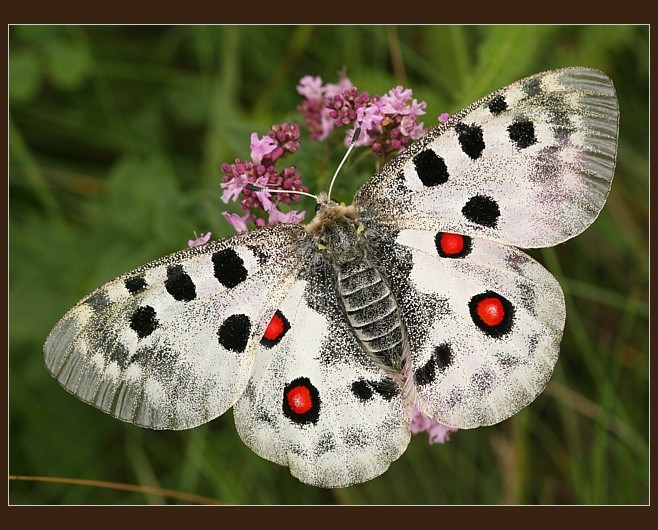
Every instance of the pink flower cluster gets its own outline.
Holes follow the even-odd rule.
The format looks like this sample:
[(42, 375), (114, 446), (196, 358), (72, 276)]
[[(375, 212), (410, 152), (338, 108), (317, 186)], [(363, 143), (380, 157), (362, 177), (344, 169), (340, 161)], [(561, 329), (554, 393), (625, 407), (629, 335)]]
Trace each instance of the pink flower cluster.
[(423, 123), (418, 121), (418, 116), (425, 114), (426, 103), (412, 98), (412, 90), (398, 86), (383, 96), (370, 97), (367, 92), (360, 92), (343, 73), (338, 84), (328, 84), (324, 85), (320, 77), (306, 76), (301, 79), (296, 91), (306, 99), (297, 107), (303, 116), (311, 138), (315, 140), (324, 140), (335, 127), (353, 124), (353, 128), (346, 133), (345, 143), (349, 144), (357, 127), (361, 127), (362, 132), (356, 145), (368, 145), (378, 157), (382, 159), (393, 153), (401, 152), (409, 142), (423, 136), (426, 131)]
[[(255, 131), (251, 136), (251, 161), (236, 159), (234, 164), (222, 164), (222, 171), (224, 172), (223, 181), (220, 185), (223, 190), (221, 200), (226, 203), (240, 199), (240, 205), (245, 214), (241, 215), (233, 213), (223, 212), (224, 218), (240, 233), (248, 230), (248, 223), (253, 223), (258, 227), (280, 223), (298, 223), (306, 216), (304, 211), (294, 211), (282, 212), (278, 207), (281, 203), (289, 204), (293, 201), (299, 201), (300, 197), (295, 191), (308, 192), (307, 188), (301, 184), (301, 178), (294, 165), (278, 171), (276, 167), (277, 160), (284, 156), (295, 152), (299, 147), (298, 141), (300, 133), (298, 124), (286, 124), (275, 124), (266, 136), (259, 138)], [(254, 212), (261, 208), (268, 216), (267, 221)], [(250, 184), (262, 187), (264, 191), (255, 191), (246, 186)], [(286, 190), (282, 193), (271, 193), (266, 190)]]
[(414, 407), (410, 428), (412, 433), (416, 434), (427, 431), (429, 435), (429, 444), (438, 443), (443, 444), (449, 440), (450, 433), (455, 432), (459, 429), (446, 426), (437, 421), (426, 416), (416, 407)]

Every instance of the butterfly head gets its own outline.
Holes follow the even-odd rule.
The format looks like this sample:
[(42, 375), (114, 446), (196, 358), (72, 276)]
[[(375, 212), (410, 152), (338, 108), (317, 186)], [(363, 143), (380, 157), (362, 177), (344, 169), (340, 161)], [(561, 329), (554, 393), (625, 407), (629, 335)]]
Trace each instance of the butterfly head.
[(356, 210), (353, 205), (348, 206), (328, 198), (318, 202), (314, 219), (306, 227), (307, 232), (314, 237), (318, 250), (330, 257), (331, 261), (338, 264), (355, 260), (363, 257), (363, 246), (362, 241), (363, 227), (358, 219)]

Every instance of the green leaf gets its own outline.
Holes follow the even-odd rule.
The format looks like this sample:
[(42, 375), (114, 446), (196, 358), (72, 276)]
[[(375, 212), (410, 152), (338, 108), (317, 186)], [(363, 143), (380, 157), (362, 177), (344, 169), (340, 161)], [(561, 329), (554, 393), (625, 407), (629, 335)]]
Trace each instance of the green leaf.
[(49, 76), (55, 85), (62, 90), (73, 90), (79, 88), (91, 72), (92, 66), (92, 59), (89, 50), (82, 40), (65, 40), (61, 39), (53, 42), (46, 49), (46, 68)]
[(9, 94), (11, 99), (26, 101), (32, 100), (39, 90), (41, 75), (40, 65), (35, 53), (30, 50), (17, 50), (10, 52), (9, 61)]

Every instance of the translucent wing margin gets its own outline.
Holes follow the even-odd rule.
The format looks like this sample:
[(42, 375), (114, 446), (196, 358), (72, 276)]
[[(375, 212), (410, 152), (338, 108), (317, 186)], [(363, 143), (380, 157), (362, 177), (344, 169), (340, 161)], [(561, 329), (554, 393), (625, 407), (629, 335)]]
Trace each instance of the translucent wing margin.
[(396, 229), (408, 228), (452, 232), (491, 239), (524, 248), (555, 245), (583, 231), (597, 216), (607, 198), (615, 168), (619, 116), (617, 99), (611, 80), (601, 71), (577, 67), (544, 72), (516, 82), (481, 99), (432, 130), (384, 168), (358, 191), (354, 202), (363, 218)]
[(51, 332), (44, 346), (44, 363), (61, 385), (84, 401), (122, 420), (155, 429), (187, 429), (211, 420), (230, 408), (243, 392), (249, 378), (257, 345), (277, 305), (303, 263), (302, 249), (307, 236), (301, 226), (287, 224), (275, 226), (179, 252), (152, 262), (103, 285), (82, 300), (63, 317)]

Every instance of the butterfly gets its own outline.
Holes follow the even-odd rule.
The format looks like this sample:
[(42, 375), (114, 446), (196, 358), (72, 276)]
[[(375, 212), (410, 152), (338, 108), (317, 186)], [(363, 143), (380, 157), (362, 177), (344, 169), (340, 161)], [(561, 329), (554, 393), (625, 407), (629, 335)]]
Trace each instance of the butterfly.
[(580, 233), (596, 219), (609, 193), (615, 167), (619, 112), (614, 87), (608, 76), (597, 70), (574, 66), (524, 78), (481, 99), (429, 131), (362, 186), (350, 206), (319, 195), (315, 218), (307, 225), (278, 224), (187, 249), (149, 263), (100, 286), (66, 313), (49, 335), (44, 346), (45, 365), (64, 388), (86, 402), (126, 422), (153, 429), (189, 429), (214, 419), (232, 407), (240, 438), (259, 456), (286, 466), (301, 482), (322, 487), (343, 487), (378, 477), (405, 451), (410, 439), (410, 419), (414, 407), (445, 425), (466, 429), (500, 423), (533, 401), (548, 383), (557, 360), (565, 319), (564, 295), (554, 276), (519, 248), (551, 247)]

